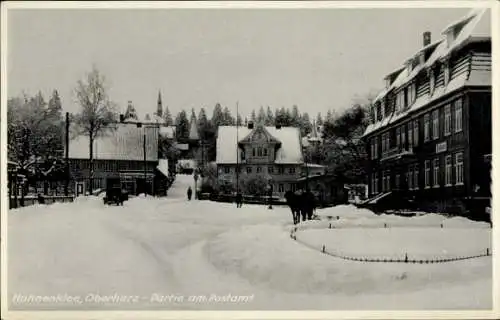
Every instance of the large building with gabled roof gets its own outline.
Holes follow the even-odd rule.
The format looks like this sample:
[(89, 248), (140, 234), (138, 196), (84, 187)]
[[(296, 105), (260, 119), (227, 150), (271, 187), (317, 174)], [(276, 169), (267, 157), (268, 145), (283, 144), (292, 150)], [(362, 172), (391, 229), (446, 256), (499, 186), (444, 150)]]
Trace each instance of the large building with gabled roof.
[(491, 195), (490, 184), (490, 169), (487, 159), (491, 152), (491, 84), (492, 80), (491, 65), (491, 12), (487, 9), (475, 9), (462, 18), (447, 26), (437, 40), (432, 41), (430, 32), (424, 32), (422, 48), (407, 59), (401, 67), (385, 76), (386, 86), (375, 99), (371, 111), (371, 123), (363, 134), (370, 157), (368, 169), (369, 195), (380, 200), (391, 194), (412, 199), (421, 204), (428, 203), (445, 210), (464, 206), (473, 211), (478, 211), (477, 203), (486, 204)]
[(302, 167), (304, 163), (301, 142), (300, 129), (295, 127), (267, 126), (260, 124), (255, 125), (250, 121), (247, 126), (219, 126), (217, 135), (216, 150), (216, 161), (218, 172), (218, 178), (221, 183), (231, 185), (236, 192), (237, 170), (240, 178), (244, 176), (260, 176), (273, 185), (273, 195), (282, 197), (286, 191), (295, 189), (302, 172)]

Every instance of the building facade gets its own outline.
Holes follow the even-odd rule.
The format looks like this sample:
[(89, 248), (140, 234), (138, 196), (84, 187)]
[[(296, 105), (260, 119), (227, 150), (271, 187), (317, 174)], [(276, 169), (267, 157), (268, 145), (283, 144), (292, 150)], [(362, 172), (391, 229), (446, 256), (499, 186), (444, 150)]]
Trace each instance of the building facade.
[(484, 10), (472, 10), (468, 15), (447, 27), (438, 41), (432, 42), (430, 33), (426, 32), (422, 49), (409, 58), (404, 66), (386, 76), (386, 87), (374, 101), (371, 112), (372, 123), (367, 127), (363, 138), (367, 144), (367, 151), (370, 156), (368, 168), (369, 194), (372, 198), (383, 193), (396, 192), (422, 203), (439, 203), (448, 208), (451, 203), (468, 206), (476, 200), (486, 200), (491, 196), (489, 167), (486, 156), (491, 154), (491, 56), (490, 11)]
[[(143, 193), (156, 194), (163, 182), (167, 177), (168, 173), (162, 172), (159, 167), (158, 150), (158, 128), (145, 126), (140, 128), (132, 124), (116, 124), (116, 129), (108, 131), (94, 140), (93, 151), (93, 159), (92, 190), (99, 189), (105, 189), (109, 186), (120, 186), (131, 194), (138, 194)], [(79, 135), (70, 139), (69, 147), (70, 175), (72, 182), (69, 186), (78, 194), (85, 190), (89, 190), (90, 177), (89, 140), (87, 136)]]
[(303, 159), (300, 132), (299, 128), (278, 126), (274, 127), (264, 126), (259, 124), (254, 126), (253, 122), (248, 122), (248, 126), (220, 126), (218, 130), (216, 147), (217, 151), (216, 160), (219, 183), (229, 185), (235, 192), (237, 188), (237, 183), (241, 184), (246, 179), (253, 177), (260, 178), (272, 187), (273, 196), (282, 197), (286, 191), (297, 189), (298, 179), (301, 177), (304, 163)]

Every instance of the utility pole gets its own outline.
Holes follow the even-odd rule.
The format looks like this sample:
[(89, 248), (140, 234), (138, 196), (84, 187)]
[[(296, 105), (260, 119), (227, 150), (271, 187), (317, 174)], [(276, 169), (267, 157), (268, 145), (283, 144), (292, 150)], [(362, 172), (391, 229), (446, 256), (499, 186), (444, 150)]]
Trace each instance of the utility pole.
[(69, 129), (70, 125), (69, 120), (69, 112), (66, 112), (65, 123), (66, 127), (65, 136), (65, 166), (66, 176), (65, 187), (64, 192), (65, 196), (68, 196), (68, 189), (70, 178), (69, 154)]
[(239, 145), (238, 147), (239, 139), (239, 125), (238, 121), (239, 109), (239, 104), (237, 100), (236, 105), (236, 136), (237, 140), (236, 149), (236, 182), (237, 196), (240, 192), (239, 187)]
[(146, 188), (147, 184), (147, 170), (146, 151), (146, 126), (144, 126), (143, 131), (143, 148), (144, 166), (144, 192), (146, 196), (147, 194)]

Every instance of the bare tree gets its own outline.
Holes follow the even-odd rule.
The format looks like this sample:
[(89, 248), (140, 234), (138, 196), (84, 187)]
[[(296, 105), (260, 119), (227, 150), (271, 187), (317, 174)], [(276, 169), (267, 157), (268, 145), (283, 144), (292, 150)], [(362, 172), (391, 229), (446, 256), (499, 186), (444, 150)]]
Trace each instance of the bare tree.
[(81, 107), (81, 111), (75, 116), (74, 120), (77, 126), (77, 133), (89, 137), (89, 158), (90, 162), (89, 173), (89, 193), (92, 193), (93, 175), (93, 156), (94, 158), (93, 149), (94, 140), (108, 131), (116, 129), (116, 126), (112, 126), (116, 121), (117, 116), (115, 104), (108, 98), (105, 78), (94, 65), (91, 72), (86, 75), (86, 79), (78, 81), (75, 91), (76, 100)]

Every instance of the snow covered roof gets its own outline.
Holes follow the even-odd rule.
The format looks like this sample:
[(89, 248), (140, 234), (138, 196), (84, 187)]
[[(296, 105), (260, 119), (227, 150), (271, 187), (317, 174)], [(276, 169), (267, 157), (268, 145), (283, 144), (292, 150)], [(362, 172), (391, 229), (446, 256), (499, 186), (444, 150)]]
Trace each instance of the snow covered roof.
[(167, 177), (169, 176), (169, 172), (168, 159), (161, 159), (157, 160), (159, 161), (157, 168), (161, 173)]
[[(105, 132), (102, 136), (98, 137), (94, 140), (93, 147), (94, 159), (99, 160), (115, 160), (144, 161), (143, 149), (144, 133), (146, 133), (146, 157), (147, 161), (158, 161), (158, 128), (150, 127), (146, 127), (138, 128), (134, 125), (122, 124), (116, 124), (116, 130)], [(70, 139), (69, 146), (69, 159), (89, 159), (89, 136), (79, 135)]]
[(306, 163), (304, 164), (306, 167), (313, 168), (323, 168), (323, 169), (327, 167), (325, 165), (321, 165), (312, 163)]
[(301, 141), (302, 143), (302, 147), (308, 147), (310, 146), (310, 142), (308, 140), (309, 137), (305, 136), (307, 137), (302, 137)]
[[(451, 44), (444, 39), (441, 39), (427, 46), (427, 48), (435, 46), (435, 49), (425, 63), (416, 67), (412, 72), (401, 72), (390, 87), (382, 90), (374, 101), (375, 102), (383, 98), (391, 90), (402, 86), (410, 81), (422, 71), (430, 67), (454, 51), (456, 51), (468, 42), (474, 39), (481, 40), (491, 38), (491, 17), (488, 9), (474, 9), (463, 18), (447, 27), (443, 33), (447, 32), (452, 27), (465, 23), (465, 24)], [(491, 85), (491, 71), (483, 70), (471, 70), (471, 73), (462, 74), (456, 78), (450, 80), (446, 87), (439, 87), (435, 89), (432, 95), (425, 95), (418, 98), (410, 108), (404, 112), (396, 114), (392, 113), (386, 117), (381, 121), (368, 125), (365, 131), (364, 135), (368, 134), (400, 119), (409, 113), (413, 112), (445, 95), (465, 86), (484, 86)], [(425, 47), (419, 51), (426, 49)]]
[(459, 25), (465, 23), (465, 25), (451, 44), (447, 42), (445, 38), (436, 41), (420, 49), (411, 59), (415, 58), (418, 53), (435, 48), (431, 55), (424, 64), (420, 64), (414, 69), (410, 73), (404, 72), (403, 67), (390, 74), (391, 75), (396, 72), (400, 72), (389, 88), (384, 88), (373, 101), (375, 102), (383, 98), (388, 92), (405, 84), (411, 80), (421, 71), (431, 66), (437, 61), (445, 57), (453, 51), (458, 49), (473, 38), (491, 38), (491, 16), (489, 10), (484, 8), (482, 9), (473, 9), (464, 17), (444, 29), (443, 34), (447, 32), (451, 28)]
[(170, 139), (174, 139), (175, 137), (176, 127), (174, 126), (161, 126), (159, 132), (162, 137)]
[(197, 163), (195, 160), (191, 159), (179, 159), (177, 162), (177, 166), (182, 168), (189, 169), (194, 169), (197, 167)]
[(368, 125), (365, 131), (364, 136), (365, 136), (375, 131), (399, 120), (409, 114), (415, 112), (430, 103), (439, 99), (445, 95), (464, 87), (467, 86), (471, 87), (476, 86), (490, 86), (492, 81), (491, 71), (481, 70), (471, 70), (470, 74), (464, 73), (460, 74), (459, 76), (451, 80), (446, 87), (441, 86), (435, 89), (432, 95), (427, 94), (417, 98), (411, 107), (406, 111), (398, 113), (392, 113), (381, 121)]
[[(276, 154), (276, 159), (275, 163), (290, 164), (303, 163), (300, 134), (300, 129), (293, 127), (282, 127), (279, 129), (270, 126), (268, 127), (264, 127), (267, 132), (279, 141), (281, 145)], [(219, 126), (218, 130), (216, 150), (217, 154), (216, 159), (217, 164), (228, 163), (237, 163), (237, 149), (240, 153), (242, 151), (237, 147), (237, 143), (250, 134), (251, 131), (256, 129), (249, 129), (245, 126)]]

